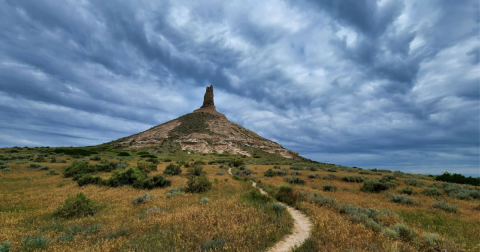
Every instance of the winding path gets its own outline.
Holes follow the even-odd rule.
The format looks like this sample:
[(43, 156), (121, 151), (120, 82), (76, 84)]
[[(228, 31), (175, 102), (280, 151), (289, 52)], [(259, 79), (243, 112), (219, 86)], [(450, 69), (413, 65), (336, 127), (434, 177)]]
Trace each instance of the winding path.
[[(291, 251), (291, 247), (299, 246), (308, 238), (311, 230), (312, 224), (310, 220), (306, 215), (295, 209), (289, 206), (286, 206), (288, 211), (294, 220), (294, 226), (292, 232), (292, 234), (288, 235), (285, 239), (275, 244), (274, 246), (267, 250), (267, 252), (286, 252)], [(252, 182), (252, 185), (259, 190), (262, 194), (267, 195), (267, 193), (257, 186), (256, 182)], [(231, 168), (227, 171), (232, 175)]]

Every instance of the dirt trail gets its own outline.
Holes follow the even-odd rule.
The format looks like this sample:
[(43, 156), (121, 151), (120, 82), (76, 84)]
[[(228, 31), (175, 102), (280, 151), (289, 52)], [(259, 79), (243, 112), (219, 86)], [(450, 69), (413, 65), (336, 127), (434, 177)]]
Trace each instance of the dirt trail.
[[(312, 224), (309, 218), (305, 215), (299, 211), (289, 206), (286, 206), (288, 211), (294, 219), (294, 226), (291, 234), (286, 237), (281, 241), (275, 244), (274, 246), (267, 250), (267, 252), (286, 252), (291, 251), (291, 248), (295, 246), (300, 246), (309, 236), (311, 230)], [(254, 187), (258, 189), (262, 194), (267, 195), (267, 193), (257, 186), (256, 182), (252, 182)], [(231, 168), (227, 171), (232, 175)]]

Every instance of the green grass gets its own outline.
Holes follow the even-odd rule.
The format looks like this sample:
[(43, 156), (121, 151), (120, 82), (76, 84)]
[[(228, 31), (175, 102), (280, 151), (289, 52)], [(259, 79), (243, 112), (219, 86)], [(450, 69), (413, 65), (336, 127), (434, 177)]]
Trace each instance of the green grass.
[(403, 218), (406, 223), (415, 225), (430, 233), (438, 233), (452, 239), (457, 243), (462, 244), (466, 244), (470, 247), (473, 247), (478, 244), (480, 236), (475, 230), (478, 230), (478, 223), (473, 223), (464, 221), (457, 217), (453, 216), (447, 216), (447, 214), (432, 212), (422, 212), (424, 211), (411, 212), (399, 211), (399, 216)]

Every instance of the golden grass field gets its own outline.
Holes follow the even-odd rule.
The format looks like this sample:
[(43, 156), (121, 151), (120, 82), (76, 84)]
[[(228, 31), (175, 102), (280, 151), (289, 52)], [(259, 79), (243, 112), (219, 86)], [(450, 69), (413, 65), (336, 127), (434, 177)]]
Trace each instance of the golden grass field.
[[(179, 176), (167, 176), (172, 186), (148, 190), (141, 190), (126, 186), (117, 188), (95, 185), (79, 187), (74, 180), (62, 177), (62, 171), (76, 159), (66, 156), (56, 155), (61, 158), (68, 159), (67, 163), (39, 163), (59, 172), (59, 175), (46, 175), (47, 171), (25, 167), (28, 163), (18, 164), (14, 161), (8, 163), (12, 171), (0, 171), (0, 244), (8, 240), (12, 246), (12, 251), (28, 251), (36, 248), (25, 246), (27, 235), (49, 237), (47, 251), (202, 251), (212, 241), (221, 243), (219, 251), (264, 251), (290, 232), (293, 223), (291, 218), (286, 212), (278, 216), (263, 205), (245, 200), (244, 195), (252, 189), (250, 179), (255, 180), (266, 188), (275, 189), (284, 184), (288, 184), (281, 176), (263, 177), (263, 173), (275, 165), (246, 164), (246, 167), (254, 173), (234, 181), (225, 168), (220, 170), (219, 165), (205, 165), (203, 169), (210, 181), (214, 182), (211, 190), (203, 193), (189, 193), (169, 198), (165, 196), (170, 188), (185, 187), (187, 179), (186, 168)], [(405, 205), (389, 201), (389, 194), (398, 194), (398, 190), (407, 186), (404, 178), (396, 177), (397, 188), (378, 193), (360, 192), (361, 183), (348, 183), (338, 179), (324, 180), (323, 175), (332, 174), (337, 176), (357, 174), (340, 170), (333, 172), (327, 171), (328, 165), (318, 165), (319, 171), (299, 170), (300, 174), (296, 176), (306, 181), (305, 185), (292, 185), (295, 191), (304, 191), (310, 194), (319, 193), (326, 197), (334, 199), (338, 204), (347, 203), (362, 208), (387, 209), (390, 213), (378, 217), (386, 229), (402, 222), (418, 234), (411, 240), (393, 239), (349, 219), (348, 215), (340, 213), (338, 208), (317, 205), (306, 200), (297, 202), (295, 206), (310, 217), (314, 225), (310, 238), (297, 251), (431, 251), (440, 247), (449, 251), (480, 251), (480, 214), (478, 200), (461, 200), (445, 195), (432, 197), (422, 194), (423, 188), (409, 186), (415, 191), (410, 197), (418, 202), (414, 205)], [(62, 220), (51, 215), (67, 198), (80, 192), (103, 205), (102, 209), (92, 216)], [(440, 200), (459, 206), (460, 213), (448, 213), (431, 207)], [(131, 200), (145, 193), (156, 195), (144, 204), (133, 204)], [(188, 156), (192, 160), (202, 159), (208, 161), (219, 158), (214, 155), (193, 154)], [(170, 162), (161, 162), (150, 175), (161, 174)], [(424, 239), (425, 234), (437, 234), (433, 248)], [(416, 176), (417, 180), (422, 181), (426, 188), (435, 181), (429, 181), (427, 176)], [(323, 191), (323, 185), (332, 184), (337, 187), (337, 191)], [(101, 153), (104, 159), (116, 160), (111, 157), (115, 152)], [(134, 166), (139, 158), (134, 156), (127, 161)], [(320, 178), (310, 179), (307, 174), (319, 174)], [(101, 177), (108, 178), (112, 173), (99, 173)], [(208, 197), (208, 203), (200, 203), (202, 197)], [(360, 175), (374, 179), (376, 175)], [(291, 172), (290, 165), (279, 165), (287, 168)], [(5, 156), (12, 155), (3, 149)], [(180, 157), (172, 156), (173, 162)], [(156, 211), (146, 212), (155, 207)], [(93, 165), (99, 161), (89, 161)], [(245, 158), (252, 162), (258, 160)], [(38, 155), (33, 153), (32, 160)], [(224, 175), (215, 175), (222, 171)]]

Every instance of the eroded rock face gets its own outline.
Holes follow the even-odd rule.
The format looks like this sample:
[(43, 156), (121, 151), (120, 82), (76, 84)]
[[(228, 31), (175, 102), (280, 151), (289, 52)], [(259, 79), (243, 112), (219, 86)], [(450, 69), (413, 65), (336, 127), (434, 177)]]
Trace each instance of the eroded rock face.
[(213, 85), (209, 86), (211, 87), (206, 87), (206, 93), (205, 91), (203, 106), (202, 104), (201, 108), (206, 108), (212, 106), (214, 107), (214, 100), (213, 89)]

